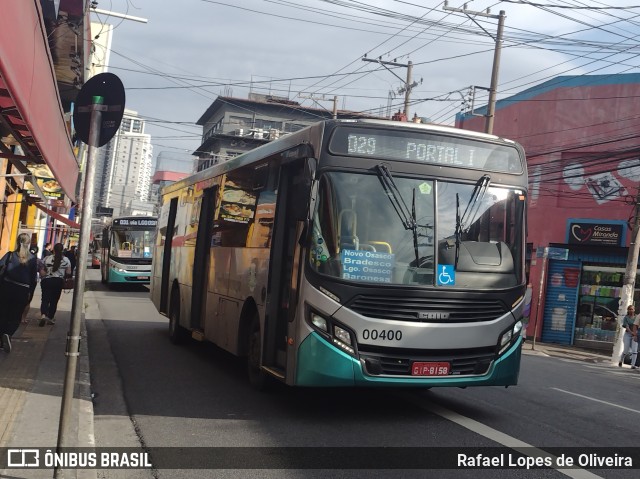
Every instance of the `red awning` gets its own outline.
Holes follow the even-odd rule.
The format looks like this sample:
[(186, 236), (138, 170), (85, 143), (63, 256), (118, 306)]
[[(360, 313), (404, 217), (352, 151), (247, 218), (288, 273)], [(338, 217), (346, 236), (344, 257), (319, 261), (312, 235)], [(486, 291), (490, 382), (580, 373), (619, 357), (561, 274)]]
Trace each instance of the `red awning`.
[(75, 201), (75, 190), (79, 169), (65, 123), (53, 66), (48, 47), (46, 31), (42, 22), (42, 13), (39, 0), (2, 0), (0, 20), (0, 120), (26, 149), (26, 160), (47, 164), (55, 178), (59, 182), (67, 196)]
[(40, 203), (34, 203), (35, 206), (50, 216), (74, 229), (80, 229), (80, 224), (75, 222), (64, 216), (54, 211), (47, 208)]

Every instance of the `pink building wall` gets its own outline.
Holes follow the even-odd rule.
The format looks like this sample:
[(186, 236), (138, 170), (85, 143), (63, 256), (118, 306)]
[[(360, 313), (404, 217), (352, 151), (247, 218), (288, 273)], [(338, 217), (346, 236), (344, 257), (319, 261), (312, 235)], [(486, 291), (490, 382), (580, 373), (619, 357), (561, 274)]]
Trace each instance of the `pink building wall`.
[[(558, 77), (514, 96), (497, 102), (493, 133), (519, 142), (525, 149), (529, 171), (528, 222), (528, 243), (533, 243), (533, 249), (547, 247), (551, 243), (567, 244), (568, 220), (577, 218), (595, 221), (612, 220), (630, 221), (640, 179), (640, 74), (608, 75)], [(536, 314), (536, 300), (540, 282), (541, 262), (534, 259), (531, 263), (530, 281), (533, 286), (533, 305), (532, 315)], [(455, 126), (476, 131), (484, 131), (485, 117), (467, 117), (459, 116)], [(586, 236), (592, 233), (576, 229), (576, 234)], [(625, 241), (621, 246), (628, 246), (630, 234)], [(533, 334), (532, 324), (527, 334)]]

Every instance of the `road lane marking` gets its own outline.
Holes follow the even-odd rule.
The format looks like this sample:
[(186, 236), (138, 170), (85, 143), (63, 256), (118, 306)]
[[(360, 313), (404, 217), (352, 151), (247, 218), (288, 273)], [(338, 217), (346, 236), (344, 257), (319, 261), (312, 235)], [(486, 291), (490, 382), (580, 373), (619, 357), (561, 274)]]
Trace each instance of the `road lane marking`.
[(613, 403), (598, 399), (572, 392), (557, 388), (552, 387), (551, 389), (571, 395), (572, 395), (593, 401), (626, 410), (635, 413), (640, 414), (640, 411), (635, 409), (630, 408)]
[[(411, 396), (411, 401), (421, 407), (425, 407), (425, 401), (429, 411), (434, 413), (469, 430), (529, 457), (550, 457), (555, 465), (557, 457), (541, 449), (535, 447), (525, 442), (508, 435), (475, 420), (443, 407), (433, 402), (426, 398), (418, 398)], [(554, 469), (563, 474), (574, 479), (603, 479), (602, 477), (594, 474), (584, 469), (565, 469), (553, 467)]]

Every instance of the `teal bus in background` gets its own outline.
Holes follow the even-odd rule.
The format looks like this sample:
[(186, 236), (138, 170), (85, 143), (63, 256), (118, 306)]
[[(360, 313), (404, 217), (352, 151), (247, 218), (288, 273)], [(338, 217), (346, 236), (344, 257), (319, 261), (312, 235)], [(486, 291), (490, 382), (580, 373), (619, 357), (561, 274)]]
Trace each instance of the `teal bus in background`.
[(155, 239), (155, 232), (157, 225), (157, 218), (142, 216), (126, 216), (112, 219), (111, 223), (104, 228), (102, 235), (102, 252), (100, 264), (102, 282), (108, 285), (119, 284), (149, 284), (151, 271), (153, 246)]

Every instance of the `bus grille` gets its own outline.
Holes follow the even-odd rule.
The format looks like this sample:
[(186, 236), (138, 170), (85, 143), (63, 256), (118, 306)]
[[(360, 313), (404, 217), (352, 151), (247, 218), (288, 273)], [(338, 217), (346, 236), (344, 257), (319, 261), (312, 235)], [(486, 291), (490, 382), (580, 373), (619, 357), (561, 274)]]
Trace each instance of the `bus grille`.
[(359, 295), (345, 306), (366, 317), (402, 321), (439, 323), (476, 322), (492, 321), (502, 316), (508, 311), (500, 300), (486, 299), (419, 298), (390, 296)]
[(487, 372), (492, 362), (496, 357), (495, 348), (478, 348), (474, 350), (460, 351), (416, 351), (415, 355), (410, 352), (406, 354), (393, 353), (383, 354), (377, 351), (375, 347), (366, 347), (359, 346), (360, 358), (364, 363), (365, 368), (368, 374), (373, 375), (411, 376), (411, 367), (414, 362), (450, 362), (450, 375), (481, 375)]

